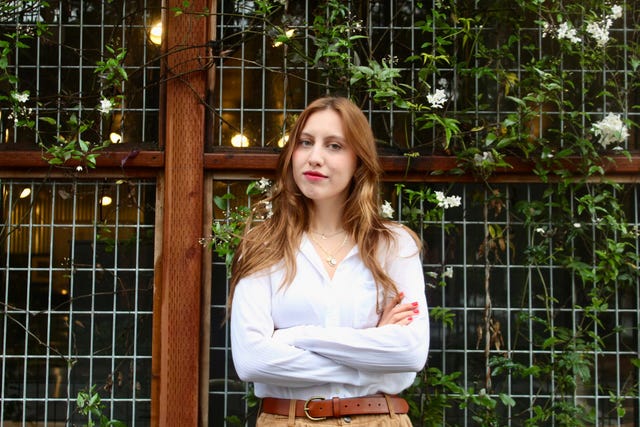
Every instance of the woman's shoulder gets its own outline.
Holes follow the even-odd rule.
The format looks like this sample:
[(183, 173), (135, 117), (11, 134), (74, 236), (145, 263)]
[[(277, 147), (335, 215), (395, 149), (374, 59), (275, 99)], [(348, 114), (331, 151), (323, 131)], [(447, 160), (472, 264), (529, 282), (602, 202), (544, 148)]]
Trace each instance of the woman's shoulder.
[(412, 238), (415, 236), (415, 232), (408, 227), (401, 223), (394, 221), (386, 220), (383, 225), (395, 236), (402, 238)]
[(403, 224), (393, 221), (385, 221), (384, 225), (389, 232), (390, 232), (395, 244), (400, 249), (401, 253), (405, 247), (412, 251), (422, 246), (419, 238), (413, 230)]

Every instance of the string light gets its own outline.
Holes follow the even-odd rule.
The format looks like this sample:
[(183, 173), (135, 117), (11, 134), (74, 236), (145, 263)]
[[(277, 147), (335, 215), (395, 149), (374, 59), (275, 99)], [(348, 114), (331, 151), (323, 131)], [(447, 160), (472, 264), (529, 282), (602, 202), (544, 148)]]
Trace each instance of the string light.
[(24, 188), (21, 192), (19, 196), (19, 198), (23, 199), (29, 197), (31, 193), (31, 189), (29, 188)]
[(115, 132), (111, 132), (110, 135), (110, 140), (113, 144), (117, 144), (122, 142), (122, 137), (119, 133)]
[(150, 30), (149, 35), (149, 40), (156, 45), (160, 45), (162, 41), (162, 24), (163, 23), (159, 22), (155, 24), (154, 24)]
[(231, 138), (231, 145), (234, 147), (239, 148), (248, 147), (249, 145), (249, 141), (248, 139), (245, 135), (238, 133)]
[(279, 139), (277, 143), (278, 147), (282, 148), (283, 147), (286, 145), (289, 139), (289, 135), (287, 134), (285, 135)]

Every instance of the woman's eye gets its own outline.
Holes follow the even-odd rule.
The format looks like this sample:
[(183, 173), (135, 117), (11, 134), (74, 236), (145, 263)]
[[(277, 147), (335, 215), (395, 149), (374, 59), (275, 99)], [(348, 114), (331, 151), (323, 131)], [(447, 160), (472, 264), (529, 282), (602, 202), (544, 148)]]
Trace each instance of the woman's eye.
[(304, 146), (311, 146), (312, 144), (312, 142), (308, 140), (300, 140), (299, 143), (299, 145)]
[(342, 147), (342, 145), (337, 143), (332, 143), (327, 146), (332, 150), (340, 150)]

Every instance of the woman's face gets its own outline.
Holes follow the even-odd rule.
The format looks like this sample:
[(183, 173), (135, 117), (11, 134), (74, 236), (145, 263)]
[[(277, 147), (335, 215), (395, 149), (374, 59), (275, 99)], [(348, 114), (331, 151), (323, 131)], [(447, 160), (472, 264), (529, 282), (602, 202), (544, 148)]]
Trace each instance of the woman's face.
[(300, 134), (292, 155), (292, 166), (294, 181), (305, 196), (316, 203), (323, 202), (334, 202), (341, 203), (346, 200), (350, 184), (357, 165), (357, 157), (352, 148), (345, 139), (341, 117), (335, 110), (326, 109), (312, 113), (308, 118)]

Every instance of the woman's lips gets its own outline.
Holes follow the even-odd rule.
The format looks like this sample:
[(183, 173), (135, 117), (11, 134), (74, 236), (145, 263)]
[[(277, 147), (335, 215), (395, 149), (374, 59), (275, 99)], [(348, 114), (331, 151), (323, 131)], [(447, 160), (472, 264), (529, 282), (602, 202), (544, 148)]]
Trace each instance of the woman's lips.
[(312, 171), (307, 171), (302, 174), (310, 180), (320, 180), (326, 178), (326, 176), (318, 172)]

